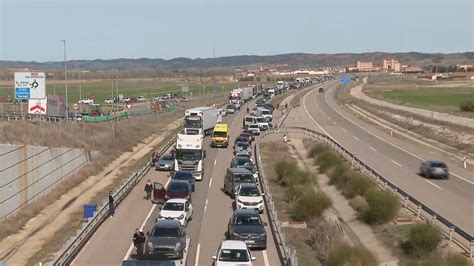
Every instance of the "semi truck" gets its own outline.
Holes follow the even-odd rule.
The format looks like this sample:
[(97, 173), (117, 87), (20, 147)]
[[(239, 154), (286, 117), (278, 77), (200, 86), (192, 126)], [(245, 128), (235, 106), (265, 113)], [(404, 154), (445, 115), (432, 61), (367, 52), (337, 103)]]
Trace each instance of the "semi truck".
[(184, 133), (192, 135), (207, 135), (212, 131), (216, 124), (222, 122), (222, 113), (219, 113), (216, 107), (198, 107), (196, 108), (188, 109), (185, 111), (184, 126)]
[(235, 105), (239, 109), (242, 103), (242, 89), (240, 88), (238, 89), (234, 89), (230, 92), (229, 99), (229, 103)]
[(246, 88), (242, 88), (241, 96), (241, 100), (244, 102), (246, 102), (250, 100), (251, 100), (251, 99), (253, 95), (253, 88), (251, 87), (244, 87)]
[(175, 164), (175, 171), (188, 171), (192, 172), (196, 180), (202, 180), (204, 173), (204, 167), (203, 160), (206, 156), (206, 152), (203, 148), (203, 135), (199, 134), (198, 135), (194, 135), (178, 134), (176, 143)]

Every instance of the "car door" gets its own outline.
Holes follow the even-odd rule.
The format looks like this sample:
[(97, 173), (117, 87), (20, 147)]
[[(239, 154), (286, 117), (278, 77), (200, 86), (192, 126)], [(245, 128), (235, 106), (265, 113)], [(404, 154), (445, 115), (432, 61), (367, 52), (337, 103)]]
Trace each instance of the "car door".
[(165, 198), (166, 192), (166, 190), (162, 184), (158, 182), (154, 182), (153, 187), (153, 201), (156, 202), (163, 203), (167, 200)]

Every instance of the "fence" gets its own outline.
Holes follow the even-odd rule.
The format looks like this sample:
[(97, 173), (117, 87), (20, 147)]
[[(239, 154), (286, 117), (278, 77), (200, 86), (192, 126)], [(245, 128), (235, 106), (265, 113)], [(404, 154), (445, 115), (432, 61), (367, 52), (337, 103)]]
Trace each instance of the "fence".
[[(108, 203), (106, 200), (99, 209), (95, 212), (93, 217), (85, 223), (83, 224), (81, 229), (77, 231), (76, 236), (69, 241), (57, 255), (55, 259), (50, 265), (69, 265), (77, 254), (94, 233), (107, 218), (108, 216)], [(118, 206), (140, 180), (144, 177), (151, 167), (151, 162), (149, 162), (138, 172), (131, 175), (120, 188), (113, 193), (113, 196), (115, 200), (115, 205)], [(176, 137), (174, 137), (160, 148), (159, 156), (162, 156), (176, 141)]]

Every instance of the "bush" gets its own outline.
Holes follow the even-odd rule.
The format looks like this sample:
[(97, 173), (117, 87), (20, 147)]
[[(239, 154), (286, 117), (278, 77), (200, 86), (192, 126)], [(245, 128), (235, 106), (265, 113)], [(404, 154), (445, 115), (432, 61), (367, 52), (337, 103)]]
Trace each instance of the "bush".
[(325, 194), (321, 192), (317, 192), (311, 187), (306, 187), (303, 193), (305, 193), (299, 199), (293, 209), (293, 213), (292, 218), (298, 221), (307, 221), (315, 217), (319, 217), (325, 210), (331, 206), (331, 202), (329, 198)]
[(424, 255), (436, 249), (442, 238), (441, 234), (437, 228), (430, 224), (425, 223), (421, 224), (417, 224), (412, 227), (409, 232), (407, 241), (402, 245), (404, 250), (407, 254), (412, 256), (419, 257)]
[(350, 200), (349, 204), (352, 208), (358, 212), (360, 212), (369, 206), (366, 200), (363, 196), (358, 195), (356, 196)]
[(373, 188), (374, 187), (374, 183), (366, 177), (356, 172), (353, 171), (347, 172), (346, 184), (344, 188), (343, 189), (343, 193), (345, 197), (350, 199), (358, 195), (364, 195), (368, 190)]
[(474, 101), (465, 101), (467, 102), (462, 102), (460, 105), (460, 107), (461, 111), (470, 112), (474, 112)]
[(345, 185), (347, 182), (347, 178), (348, 174), (351, 170), (345, 165), (341, 164), (336, 166), (329, 171), (328, 170), (328, 175), (330, 179), (329, 184), (336, 186), (338, 189), (342, 189)]
[(312, 145), (312, 146), (308, 154), (309, 157), (314, 157), (322, 152), (327, 151), (329, 151), (329, 149), (325, 144), (317, 143), (319, 144)]
[(393, 195), (388, 192), (374, 189), (367, 191), (364, 195), (367, 201), (368, 205), (367, 207), (363, 209), (359, 216), (359, 218), (368, 224), (381, 224), (389, 221), (395, 218), (398, 212), (399, 208), (399, 202), (396, 196)]
[(320, 173), (324, 173), (329, 169), (334, 166), (341, 165), (342, 161), (337, 154), (333, 152), (328, 150), (329, 151), (324, 151), (317, 155), (316, 163), (319, 165), (319, 169)]
[(332, 266), (343, 266), (347, 265), (354, 266), (366, 266), (377, 265), (377, 260), (375, 256), (368, 250), (364, 247), (360, 246), (353, 247), (346, 244), (341, 245), (336, 247), (331, 250), (328, 258), (327, 265)]
[(469, 266), (468, 261), (466, 257), (460, 254), (456, 254), (450, 253), (444, 257), (444, 261), (443, 265), (450, 266)]
[(285, 160), (277, 163), (275, 167), (275, 171), (277, 175), (277, 179), (279, 183), (285, 186), (305, 184), (309, 183), (313, 180), (313, 176), (309, 173), (300, 169), (297, 165), (296, 161), (292, 160), (292, 161)]

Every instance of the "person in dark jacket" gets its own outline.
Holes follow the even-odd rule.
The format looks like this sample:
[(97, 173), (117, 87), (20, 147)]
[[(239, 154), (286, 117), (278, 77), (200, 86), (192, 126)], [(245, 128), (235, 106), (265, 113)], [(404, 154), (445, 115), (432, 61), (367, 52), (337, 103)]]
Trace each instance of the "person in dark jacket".
[(159, 159), (158, 156), (158, 152), (154, 151), (152, 154), (152, 166), (155, 166), (155, 164), (158, 160)]
[(151, 181), (149, 178), (148, 181), (145, 186), (144, 190), (146, 193), (146, 199), (149, 200), (151, 199), (151, 194), (153, 190), (153, 186)]
[(109, 194), (109, 215), (112, 217), (114, 217), (115, 211), (114, 203), (114, 199), (112, 195), (112, 191), (110, 191)]
[(137, 255), (141, 256), (144, 252), (144, 244), (146, 240), (146, 238), (142, 230), (139, 230), (138, 227), (135, 231), (135, 233), (133, 236), (133, 243), (135, 247), (137, 250)]

